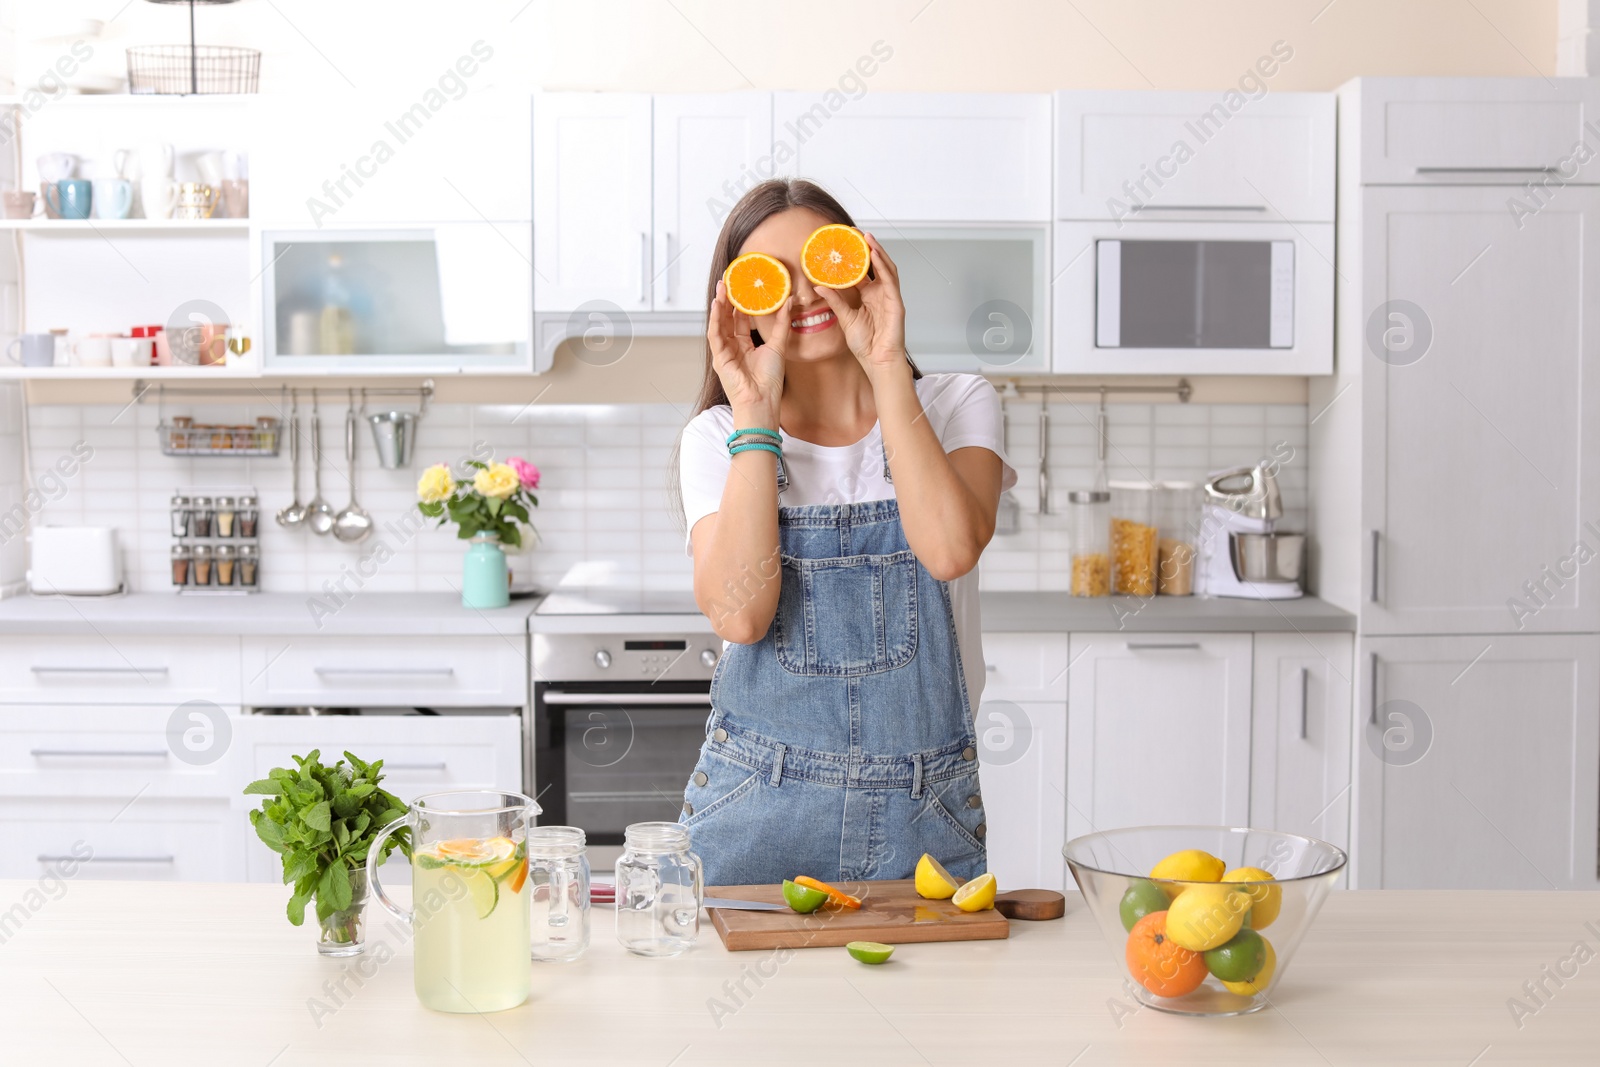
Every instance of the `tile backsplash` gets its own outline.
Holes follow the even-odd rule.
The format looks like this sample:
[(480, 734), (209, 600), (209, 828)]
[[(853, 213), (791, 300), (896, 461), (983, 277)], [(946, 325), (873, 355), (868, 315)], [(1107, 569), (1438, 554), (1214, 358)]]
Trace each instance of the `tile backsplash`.
[[(35, 405), (27, 408), (33, 471), (42, 475), (58, 457), (93, 449), (73, 476), (54, 486), (33, 522), (117, 526), (130, 588), (142, 592), (168, 591), (169, 503), (175, 486), (254, 485), (261, 495), (261, 582), (266, 591), (315, 593), (329, 589), (406, 591), (458, 589), (463, 545), (451, 529), (418, 523), (413, 487), (423, 466), (472, 458), (523, 456), (542, 468), (537, 547), (511, 559), (515, 576), (549, 584), (578, 564), (604, 580), (654, 588), (687, 588), (692, 574), (678, 522), (667, 505), (668, 465), (685, 413), (673, 405), (430, 405), (420, 423), (412, 468), (380, 470), (366, 424), (358, 425), (356, 495), (377, 522), (374, 536), (357, 546), (278, 525), (272, 517), (292, 496), (288, 448), (275, 458), (170, 458), (159, 450), (157, 403), (120, 408), (107, 405)], [(1304, 405), (1110, 404), (1108, 461), (1112, 478), (1199, 479), (1210, 470), (1292, 453), (1280, 471), (1288, 529), (1305, 528), (1307, 411)], [(1061, 589), (1067, 586), (1066, 518), (1063, 514), (1038, 515), (1038, 403), (1030, 399), (1010, 402), (1010, 460), (1019, 472), (1020, 530), (996, 537), (983, 558), (982, 586), (993, 589)], [(1049, 467), (1054, 512), (1069, 489), (1090, 486), (1095, 466), (1095, 406), (1052, 402)], [(343, 447), (344, 402), (322, 404), (323, 494), (338, 510), (351, 498)], [(198, 422), (242, 424), (279, 411), (271, 405), (169, 405), (165, 414), (190, 414)], [(14, 403), (0, 394), (0, 457), (20, 451)], [(0, 542), (0, 582), (19, 565), (15, 538)], [(22, 496), (0, 468), (0, 512), (11, 512)], [(301, 502), (314, 491), (309, 447), (302, 447)]]

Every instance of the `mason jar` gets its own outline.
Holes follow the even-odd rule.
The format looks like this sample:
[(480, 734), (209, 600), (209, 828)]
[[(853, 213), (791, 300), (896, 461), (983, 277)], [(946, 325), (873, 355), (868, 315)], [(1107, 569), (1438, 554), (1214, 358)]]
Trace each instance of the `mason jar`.
[(586, 836), (582, 828), (556, 825), (532, 827), (527, 836), (528, 880), (531, 892), (531, 955), (534, 962), (569, 962), (583, 955), (590, 941), (590, 867), (586, 852)]
[(619, 942), (627, 951), (642, 956), (661, 957), (678, 955), (692, 946), (698, 936), (699, 914), (703, 896), (703, 873), (700, 858), (691, 851), (688, 829), (674, 822), (645, 822), (629, 825), (624, 832), (624, 852), (615, 865), (616, 897), (616, 931)]

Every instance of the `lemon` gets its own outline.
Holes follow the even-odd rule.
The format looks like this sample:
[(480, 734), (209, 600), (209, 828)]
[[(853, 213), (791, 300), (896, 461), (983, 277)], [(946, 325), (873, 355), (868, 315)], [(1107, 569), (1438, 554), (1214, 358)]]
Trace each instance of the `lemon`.
[(1270, 942), (1262, 936), (1261, 941), (1264, 948), (1264, 962), (1258, 974), (1252, 979), (1237, 981), (1223, 981), (1222, 983), (1229, 991), (1242, 996), (1253, 996), (1263, 992), (1269, 987), (1275, 973), (1276, 961), (1275, 952)]
[(476, 910), (477, 917), (481, 919), (487, 918), (494, 911), (498, 901), (498, 885), (495, 879), (480, 869), (461, 868), (459, 872)]
[[(1242, 890), (1253, 900), (1250, 915), (1251, 929), (1260, 930), (1270, 925), (1279, 915), (1282, 905), (1282, 888), (1277, 886), (1253, 885)], [(1227, 883), (1242, 882), (1266, 882), (1275, 880), (1272, 875), (1263, 869), (1252, 867), (1243, 867), (1228, 871), (1222, 877), (1222, 881)]]
[(887, 962), (894, 952), (894, 946), (875, 942), (863, 941), (852, 941), (845, 946), (850, 956), (860, 962), (867, 964), (881, 964)]
[(915, 888), (918, 895), (926, 899), (942, 900), (951, 898), (957, 891), (960, 885), (939, 862), (929, 854), (924, 853), (915, 868)]
[[(1160, 880), (1207, 882), (1218, 882), (1225, 869), (1224, 861), (1202, 850), (1192, 849), (1170, 854), (1155, 865), (1150, 872), (1150, 878)], [(1184, 886), (1162, 885), (1169, 898), (1174, 898), (1184, 890)]]
[(952, 896), (952, 902), (963, 911), (974, 912), (992, 909), (997, 891), (997, 883), (993, 873), (985, 873), (961, 886)]
[(1240, 930), (1251, 903), (1245, 892), (1230, 887), (1205, 885), (1188, 887), (1173, 900), (1167, 912), (1166, 927), (1167, 937), (1181, 947), (1194, 952), (1205, 952), (1222, 945), (1234, 937)]

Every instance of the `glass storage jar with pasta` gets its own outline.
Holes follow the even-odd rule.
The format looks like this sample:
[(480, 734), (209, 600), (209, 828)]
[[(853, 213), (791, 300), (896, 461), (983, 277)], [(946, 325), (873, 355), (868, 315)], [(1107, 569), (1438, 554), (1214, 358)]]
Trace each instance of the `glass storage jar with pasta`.
[(1154, 521), (1154, 484), (1147, 481), (1111, 481), (1111, 498), (1110, 538), (1112, 562), (1112, 591), (1117, 594), (1147, 597), (1155, 596), (1158, 555), (1157, 528)]

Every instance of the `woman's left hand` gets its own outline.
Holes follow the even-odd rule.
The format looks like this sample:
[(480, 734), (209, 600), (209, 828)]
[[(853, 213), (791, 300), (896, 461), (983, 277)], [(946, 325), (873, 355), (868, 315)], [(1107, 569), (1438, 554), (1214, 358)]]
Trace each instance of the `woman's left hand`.
[(869, 373), (877, 369), (899, 365), (906, 361), (904, 325), (905, 313), (896, 266), (873, 235), (864, 234), (870, 250), (874, 277), (865, 279), (855, 287), (854, 299), (849, 291), (815, 287), (837, 318), (849, 348)]

